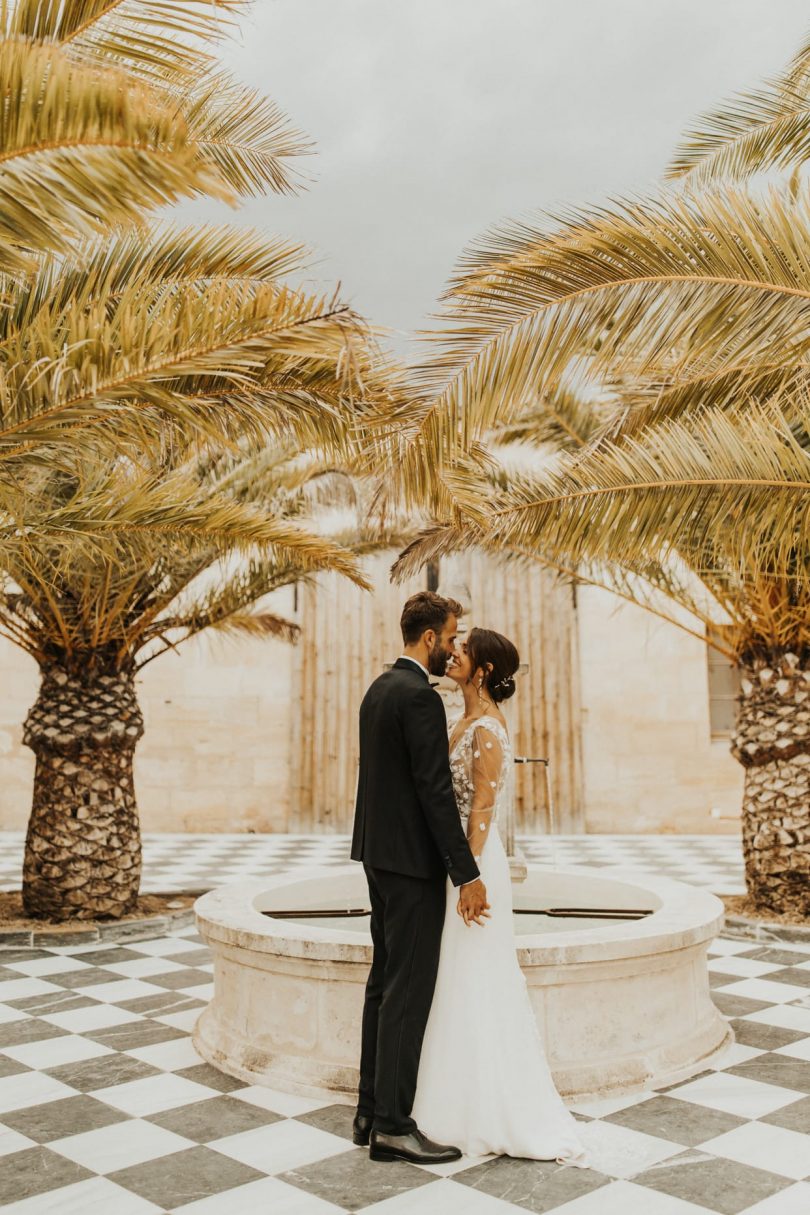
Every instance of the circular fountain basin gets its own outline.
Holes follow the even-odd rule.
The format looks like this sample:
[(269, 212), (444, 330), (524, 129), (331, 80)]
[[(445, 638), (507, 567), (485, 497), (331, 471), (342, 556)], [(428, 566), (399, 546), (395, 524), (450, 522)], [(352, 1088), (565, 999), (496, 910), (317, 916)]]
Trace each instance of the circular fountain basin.
[[(645, 918), (631, 921), (564, 919), (515, 914), (517, 953), (556, 1084), (567, 1100), (603, 1096), (674, 1083), (704, 1069), (733, 1039), (729, 1026), (710, 1000), (706, 948), (723, 926), (723, 906), (714, 895), (675, 881), (613, 870), (568, 869), (561, 871), (529, 865), (528, 877), (514, 892), (515, 908), (590, 907), (651, 910)], [(220, 888), (201, 897), (195, 905), (198, 927), (214, 957), (214, 996), (196, 1024), (194, 1042), (201, 1055), (219, 1069), (244, 1080), (332, 1101), (353, 1101), (356, 1097), (364, 988), (372, 956), (368, 918), (307, 918), (306, 910), (343, 910), (369, 906), (363, 868), (354, 866), (303, 871)], [(299, 911), (295, 918), (272, 918), (271, 911)]]

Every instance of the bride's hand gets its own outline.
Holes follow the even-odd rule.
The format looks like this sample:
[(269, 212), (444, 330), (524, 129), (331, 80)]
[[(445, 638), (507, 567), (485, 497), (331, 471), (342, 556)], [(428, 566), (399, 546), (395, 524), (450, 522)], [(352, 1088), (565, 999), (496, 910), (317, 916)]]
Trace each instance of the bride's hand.
[(486, 889), (480, 878), (475, 881), (462, 886), (457, 906), (457, 911), (468, 927), (472, 922), (484, 927), (485, 918), (490, 918), (490, 905), (487, 900)]

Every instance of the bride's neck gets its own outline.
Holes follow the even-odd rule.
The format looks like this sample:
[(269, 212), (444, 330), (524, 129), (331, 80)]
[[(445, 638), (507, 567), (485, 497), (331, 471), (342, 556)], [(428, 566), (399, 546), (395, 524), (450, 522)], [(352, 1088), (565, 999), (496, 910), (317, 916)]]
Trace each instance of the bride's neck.
[(466, 717), (476, 717), (489, 712), (493, 708), (488, 699), (479, 697), (478, 691), (474, 684), (471, 682), (462, 684), (462, 688), (464, 699), (464, 712)]

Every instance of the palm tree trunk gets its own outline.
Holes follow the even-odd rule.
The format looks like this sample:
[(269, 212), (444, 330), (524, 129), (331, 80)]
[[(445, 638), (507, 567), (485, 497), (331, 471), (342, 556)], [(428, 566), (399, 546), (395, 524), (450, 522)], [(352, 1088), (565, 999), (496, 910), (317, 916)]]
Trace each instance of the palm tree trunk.
[(131, 671), (73, 674), (56, 664), (43, 669), (40, 692), (25, 721), (23, 740), (36, 754), (32, 815), (28, 825), (23, 872), (23, 904), (28, 915), (52, 920), (118, 918), (132, 910), (137, 898), (141, 868), (141, 844), (132, 768), (135, 747), (144, 730)]
[(743, 845), (747, 886), (752, 899), (761, 909), (810, 917), (810, 660), (801, 661), (796, 654), (787, 653), (754, 660), (742, 666), (741, 692), (737, 724), (732, 739), (732, 752), (746, 770), (743, 803)]

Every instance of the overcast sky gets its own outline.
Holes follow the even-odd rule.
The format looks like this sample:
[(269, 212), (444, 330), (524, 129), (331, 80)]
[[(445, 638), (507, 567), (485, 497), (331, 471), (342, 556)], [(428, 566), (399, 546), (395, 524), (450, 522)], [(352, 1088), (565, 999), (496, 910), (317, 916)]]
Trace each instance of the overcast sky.
[[(393, 328), (401, 351), (404, 334), (424, 323), (462, 246), (491, 223), (536, 208), (553, 208), (647, 190), (660, 175), (679, 136), (692, 117), (736, 90), (749, 88), (784, 65), (810, 26), (807, 0), (256, 0), (253, 16), (243, 22), (240, 40), (224, 49), (224, 58), (240, 76), (273, 97), (316, 142), (318, 154), (304, 166), (313, 180), (304, 195), (289, 199), (270, 196), (245, 206), (236, 218), (307, 242), (319, 250), (318, 284), (341, 280), (345, 296), (375, 322)], [(234, 217), (208, 203), (190, 209), (194, 215)]]

